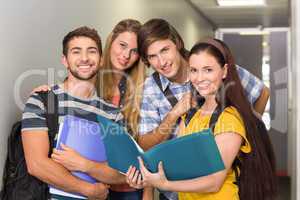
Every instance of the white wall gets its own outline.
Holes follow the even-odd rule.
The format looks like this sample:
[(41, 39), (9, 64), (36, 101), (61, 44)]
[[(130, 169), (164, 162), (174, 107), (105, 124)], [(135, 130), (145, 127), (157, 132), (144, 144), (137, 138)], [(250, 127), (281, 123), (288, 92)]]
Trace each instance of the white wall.
[[(12, 0), (8, 1), (0, 0), (1, 5), (0, 10), (0, 42), (1, 46), (0, 51), (1, 68), (0, 79), (1, 90), (0, 91), (0, 103), (1, 107), (0, 124), (1, 135), (0, 136), (0, 175), (2, 175), (2, 169), (6, 153), (6, 144), (7, 136), (13, 123), (20, 118), (20, 112), (23, 107), (18, 105), (24, 102), (32, 88), (47, 81), (47, 68), (53, 68), (53, 72), (56, 76), (63, 68), (60, 63), (61, 47), (61, 41), (64, 35), (69, 31), (82, 25), (86, 25), (94, 27), (99, 31), (103, 41), (116, 23), (122, 19), (127, 18), (135, 18), (144, 22), (150, 18), (159, 17), (164, 18), (176, 27), (186, 42), (188, 48), (202, 36), (213, 35), (212, 27), (205, 21), (183, 0), (112, 0), (108, 1), (102, 0), (91, 0), (87, 1), (71, 0), (53, 0), (49, 1), (33, 0), (22, 1)], [(15, 100), (14, 95), (14, 86), (20, 91), (17, 96), (21, 96), (21, 101)], [(25, 76), (24, 73), (46, 73), (42, 76), (38, 75)]]
[(300, 34), (300, 2), (297, 0), (291, 0), (291, 8), (292, 12), (291, 19), (291, 40), (292, 66), (290, 72), (290, 91), (289, 91), (291, 95), (289, 96), (290, 104), (290, 111), (289, 115), (291, 120), (289, 126), (290, 135), (292, 136), (291, 140), (293, 141), (291, 149), (292, 153), (292, 177), (291, 175), (292, 181), (292, 200), (300, 199), (300, 174), (298, 170), (300, 169), (300, 135), (299, 137), (300, 131), (300, 122), (299, 124), (300, 116), (299, 110), (300, 102), (300, 97), (299, 99), (300, 91), (300, 82), (299, 78), (300, 74), (299, 66), (300, 62), (300, 42), (299, 38)]

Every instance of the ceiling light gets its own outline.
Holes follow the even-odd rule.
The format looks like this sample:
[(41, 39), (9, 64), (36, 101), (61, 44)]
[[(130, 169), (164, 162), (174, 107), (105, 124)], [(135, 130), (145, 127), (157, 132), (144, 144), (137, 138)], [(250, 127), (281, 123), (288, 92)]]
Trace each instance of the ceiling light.
[(230, 7), (234, 7), (239, 6), (237, 7), (248, 6), (262, 6), (266, 5), (265, 2), (265, 0), (217, 0), (217, 2), (219, 6)]
[(258, 30), (249, 30), (247, 31), (242, 31), (238, 33), (241, 35), (268, 35), (271, 33), (269, 31), (265, 31), (264, 29), (264, 31)]
[(268, 42), (265, 42), (265, 40), (262, 44), (263, 47), (267, 47), (268, 46)]

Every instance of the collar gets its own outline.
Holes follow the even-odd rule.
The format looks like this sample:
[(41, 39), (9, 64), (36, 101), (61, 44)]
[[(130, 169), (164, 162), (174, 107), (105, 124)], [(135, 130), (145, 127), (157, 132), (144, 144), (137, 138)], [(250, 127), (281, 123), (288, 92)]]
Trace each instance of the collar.
[(98, 98), (98, 96), (96, 90), (92, 93), (94, 94), (91, 94), (89, 98), (84, 98), (77, 96), (75, 96), (69, 93), (69, 91), (65, 89), (64, 83), (60, 83), (62, 84), (58, 84), (53, 86), (53, 90), (57, 90), (60, 93), (64, 93), (70, 96), (71, 97), (79, 99), (85, 101), (97, 100)]
[[(165, 91), (167, 87), (171, 85), (172, 84), (178, 84), (180, 83), (175, 83), (171, 81), (167, 78), (160, 74), (159, 75), (163, 91)], [(183, 83), (179, 85), (184, 85), (189, 84), (189, 80), (188, 80)]]
[(165, 91), (167, 87), (171, 84), (171, 81), (165, 77), (160, 74), (159, 75), (160, 79), (163, 91)]

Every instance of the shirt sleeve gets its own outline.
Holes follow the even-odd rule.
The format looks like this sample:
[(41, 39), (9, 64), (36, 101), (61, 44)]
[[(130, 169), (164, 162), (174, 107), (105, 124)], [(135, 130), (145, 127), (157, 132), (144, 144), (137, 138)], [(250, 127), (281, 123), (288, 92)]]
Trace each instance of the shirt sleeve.
[(141, 104), (140, 117), (139, 130), (139, 134), (143, 135), (153, 130), (158, 127), (161, 122), (160, 116), (159, 113), (157, 106), (155, 106), (154, 102), (155, 102), (153, 98), (155, 98), (155, 94), (153, 94), (153, 90), (151, 93), (151, 88), (145, 83), (142, 100)]
[(241, 83), (245, 90), (247, 98), (248, 98), (249, 102), (253, 105), (259, 97), (264, 87), (264, 83), (259, 79), (251, 73), (242, 67), (241, 67), (237, 65), (236, 67), (237, 67), (238, 74), (241, 81)]
[(237, 110), (233, 107), (229, 107), (225, 109), (220, 116), (216, 124), (214, 134), (217, 135), (222, 134), (220, 133), (232, 132), (238, 134), (242, 137), (244, 141), (241, 147), (241, 149), (244, 153), (248, 153), (251, 151), (251, 147), (246, 136), (246, 132), (245, 128), (244, 123), (240, 115)]
[(35, 93), (30, 96), (25, 105), (25, 107), (22, 116), (22, 131), (35, 130), (43, 130), (48, 131), (48, 128), (46, 122), (46, 114), (45, 107), (41, 98), (38, 94)]

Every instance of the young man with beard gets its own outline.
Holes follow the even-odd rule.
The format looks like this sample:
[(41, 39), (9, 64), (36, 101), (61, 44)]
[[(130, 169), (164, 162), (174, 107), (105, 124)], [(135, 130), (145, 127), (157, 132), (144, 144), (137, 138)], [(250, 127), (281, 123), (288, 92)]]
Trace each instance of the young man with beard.
[[(101, 40), (96, 30), (86, 27), (80, 27), (68, 33), (63, 40), (63, 51), (62, 62), (68, 71), (68, 76), (64, 83), (58, 85), (54, 85), (51, 89), (57, 96), (59, 104), (58, 108), (59, 124), (63, 121), (64, 116), (69, 115), (77, 116), (88, 120), (97, 122), (97, 115), (101, 115), (116, 121), (122, 120), (122, 116), (117, 108), (112, 105), (105, 102), (96, 95), (95, 84), (102, 57), (102, 51)], [(102, 183), (98, 183), (92, 184), (77, 178), (71, 174), (69, 170), (48, 157), (49, 150), (48, 128), (46, 124), (45, 113), (45, 108), (39, 95), (35, 92), (29, 98), (25, 106), (22, 122), (22, 138), (26, 162), (29, 173), (42, 181), (66, 192), (75, 193), (85, 196), (92, 199), (106, 199), (108, 192), (108, 186)], [(126, 179), (116, 171), (110, 168), (104, 163), (95, 163), (101, 171), (90, 172), (97, 173), (101, 180), (106, 183), (122, 183)], [(52, 195), (51, 199), (69, 199), (64, 196)]]

